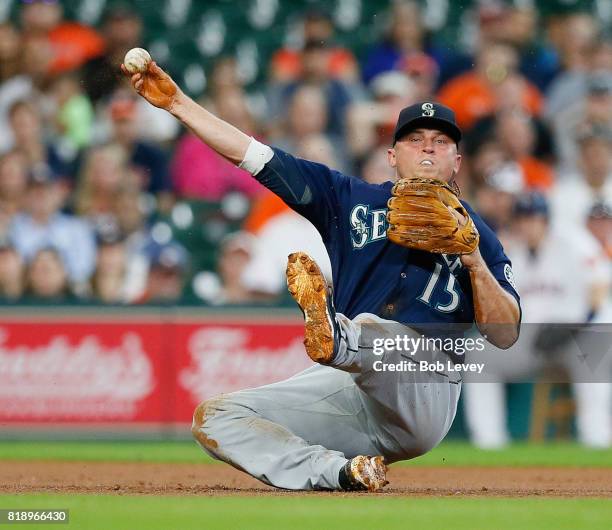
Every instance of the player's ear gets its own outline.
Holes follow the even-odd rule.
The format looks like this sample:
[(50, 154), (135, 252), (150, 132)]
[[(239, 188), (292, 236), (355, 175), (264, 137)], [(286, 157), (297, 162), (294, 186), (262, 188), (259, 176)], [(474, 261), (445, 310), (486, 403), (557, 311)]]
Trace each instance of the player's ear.
[(387, 151), (387, 156), (390, 167), (395, 168), (396, 166), (396, 156), (395, 149), (393, 148), (388, 148)]
[(459, 171), (462, 159), (462, 155), (458, 154), (457, 153), (454, 168), (454, 172), (456, 175)]

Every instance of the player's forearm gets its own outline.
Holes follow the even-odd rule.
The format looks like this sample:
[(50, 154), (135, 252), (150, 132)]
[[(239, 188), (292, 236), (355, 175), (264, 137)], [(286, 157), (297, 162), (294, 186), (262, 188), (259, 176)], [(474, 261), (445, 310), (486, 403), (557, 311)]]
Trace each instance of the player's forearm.
[(243, 160), (251, 139), (248, 135), (208, 111), (182, 92), (176, 98), (170, 110), (172, 114), (191, 130), (206, 144), (226, 159), (235, 164), (240, 164)]
[(518, 339), (520, 312), (516, 299), (501, 287), (489, 270), (486, 264), (484, 261), (469, 268), (469, 272), (472, 286), (475, 315), (475, 320), (479, 329), (493, 345), (505, 349), (510, 347)]

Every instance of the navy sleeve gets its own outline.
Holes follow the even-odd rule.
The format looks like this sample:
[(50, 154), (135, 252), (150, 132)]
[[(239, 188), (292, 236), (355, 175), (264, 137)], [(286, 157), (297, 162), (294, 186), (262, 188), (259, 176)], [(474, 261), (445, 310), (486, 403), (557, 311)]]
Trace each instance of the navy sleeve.
[(326, 242), (333, 228), (338, 226), (338, 217), (340, 210), (340, 198), (344, 190), (349, 189), (351, 178), (322, 164), (317, 163), (297, 158), (277, 148), (273, 148), (274, 156), (255, 177), (261, 183), (278, 196), (295, 211), (310, 221), (317, 229)]
[(479, 248), (481, 254), (489, 269), (500, 285), (516, 299), (520, 307), (520, 297), (514, 285), (514, 279), (511, 262), (505, 253), (502, 245), (495, 234), (476, 212), (465, 202), (461, 201), (472, 218), (480, 235)]

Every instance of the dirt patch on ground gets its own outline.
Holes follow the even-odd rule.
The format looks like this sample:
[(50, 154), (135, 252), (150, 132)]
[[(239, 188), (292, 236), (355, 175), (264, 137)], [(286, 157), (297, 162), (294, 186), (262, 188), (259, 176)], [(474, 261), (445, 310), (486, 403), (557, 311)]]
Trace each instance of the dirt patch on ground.
[[(0, 465), (0, 493), (58, 493), (172, 495), (291, 495), (300, 494), (267, 487), (249, 476), (223, 464), (198, 464), (114, 462), (2, 461)], [(382, 495), (443, 496), (500, 496), (605, 497), (612, 498), (612, 470), (599, 468), (521, 468), (399, 467), (391, 467), (389, 474), (390, 484)], [(316, 495), (337, 495), (337, 493), (312, 492)]]

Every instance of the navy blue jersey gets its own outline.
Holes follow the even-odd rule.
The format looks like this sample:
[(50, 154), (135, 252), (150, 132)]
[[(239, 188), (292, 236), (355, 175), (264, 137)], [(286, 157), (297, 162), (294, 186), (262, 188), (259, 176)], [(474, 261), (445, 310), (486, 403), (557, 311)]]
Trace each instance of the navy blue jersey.
[[(388, 241), (386, 236), (387, 224), (387, 202), (391, 196), (392, 182), (374, 185), (330, 169), (324, 165), (296, 158), (278, 149), (274, 149), (274, 156), (256, 177), (260, 182), (282, 198), (290, 207), (310, 221), (320, 233), (331, 260), (334, 284), (334, 302), (337, 310), (351, 319), (365, 312), (406, 324), (433, 323), (473, 323), (474, 315), (471, 284), (468, 272), (462, 265), (458, 256), (443, 255), (408, 249)], [(511, 264), (495, 234), (467, 204), (463, 202), (480, 234), (479, 249), (490, 270), (501, 286), (519, 300), (519, 296), (511, 284), (512, 276)]]

